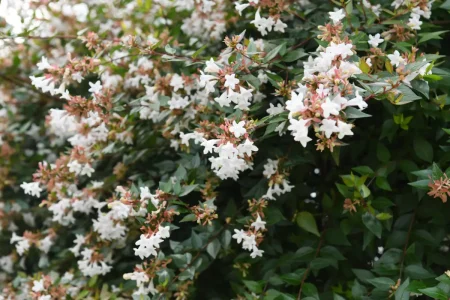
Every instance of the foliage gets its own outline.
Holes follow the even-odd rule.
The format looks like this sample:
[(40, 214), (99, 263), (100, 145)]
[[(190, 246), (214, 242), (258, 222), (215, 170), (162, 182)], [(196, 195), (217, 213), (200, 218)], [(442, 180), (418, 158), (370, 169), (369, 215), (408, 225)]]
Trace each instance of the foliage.
[(1, 299), (407, 299), (416, 295), (437, 299), (450, 298), (449, 218), (450, 172), (449, 120), (450, 84), (448, 23), (450, 2), (421, 0), (316, 2), (284, 0), (215, 1), (199, 0), (30, 1), (3, 1), (0, 7), (0, 125), (0, 269)]

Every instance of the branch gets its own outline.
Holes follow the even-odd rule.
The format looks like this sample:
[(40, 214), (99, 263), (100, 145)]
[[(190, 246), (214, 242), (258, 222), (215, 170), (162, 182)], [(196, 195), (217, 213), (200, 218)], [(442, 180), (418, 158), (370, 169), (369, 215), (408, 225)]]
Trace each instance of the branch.
[(406, 252), (408, 247), (409, 241), (412, 231), (413, 225), (414, 223), (417, 210), (415, 210), (413, 214), (412, 218), (410, 222), (406, 240), (403, 251), (402, 256), (400, 268), (399, 278), (401, 281), (403, 271), (404, 269), (404, 261), (406, 256)]
[[(311, 269), (311, 263), (309, 263), (308, 267), (303, 275), (300, 287), (297, 298), (297, 300), (300, 300), (303, 287), (306, 279)], [(326, 230), (326, 229), (322, 231), (318, 245), (313, 259), (317, 258), (317, 257), (319, 254), (324, 241), (324, 237)]]

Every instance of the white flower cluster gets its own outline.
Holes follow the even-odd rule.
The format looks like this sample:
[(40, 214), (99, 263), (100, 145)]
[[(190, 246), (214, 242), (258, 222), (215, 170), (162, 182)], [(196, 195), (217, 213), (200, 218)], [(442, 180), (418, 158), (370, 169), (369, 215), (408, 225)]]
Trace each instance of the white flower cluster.
[(25, 238), (17, 235), (14, 231), (10, 240), (10, 244), (18, 243), (15, 246), (18, 254), (21, 256), (29, 249), (31, 245), (28, 239)]
[[(81, 117), (79, 121), (78, 121), (65, 110), (51, 109), (50, 112), (50, 130), (59, 137), (63, 139), (68, 138), (72, 146), (80, 146), (84, 148), (88, 148), (100, 141), (106, 141), (109, 133), (109, 131), (100, 117), (97, 112), (90, 111), (87, 117)], [(90, 130), (86, 135), (85, 131), (86, 127), (90, 128)], [(78, 133), (79, 129), (82, 133)]]
[[(319, 47), (320, 52), (316, 58), (309, 57), (308, 61), (304, 63), (304, 75), (302, 82), (309, 85), (299, 84), (299, 88), (291, 93), (291, 99), (286, 102), (286, 108), (289, 112), (289, 120), (290, 124), (288, 128), (292, 133), (294, 140), (298, 141), (305, 147), (308, 142), (312, 140), (308, 135), (309, 125), (314, 124), (319, 132), (323, 132), (328, 140), (334, 132), (340, 140), (347, 135), (354, 135), (351, 130), (352, 125), (341, 120), (340, 115), (342, 110), (350, 106), (356, 106), (361, 110), (367, 107), (367, 104), (359, 93), (357, 87), (350, 84), (348, 80), (351, 76), (362, 73), (356, 63), (349, 61), (349, 59), (353, 54), (351, 43), (337, 43), (331, 42), (327, 48)], [(344, 16), (342, 12), (338, 11), (329, 13), (334, 22), (338, 23)], [(349, 99), (341, 95), (351, 86), (354, 93), (353, 98)], [(317, 84), (317, 88), (313, 88), (312, 84)]]
[[(75, 223), (74, 212), (79, 212), (88, 215), (92, 212), (94, 208), (101, 209), (106, 203), (102, 203), (87, 193), (83, 190), (79, 190), (75, 184), (70, 185), (65, 187), (65, 194), (61, 192), (57, 193), (58, 201), (50, 205), (48, 209), (54, 214), (52, 220), (64, 226), (67, 226)], [(63, 186), (61, 184), (57, 184), (59, 190), (63, 189)], [(97, 184), (94, 181), (93, 184)]]
[(270, 180), (269, 183), (269, 188), (265, 195), (261, 197), (270, 200), (275, 200), (274, 195), (279, 196), (283, 194), (291, 191), (294, 186), (290, 184), (289, 180), (288, 180), (283, 176), (276, 177), (275, 180), (272, 180), (272, 176), (278, 173), (278, 165), (279, 161), (277, 160), (268, 159), (267, 163), (264, 165), (264, 169), (263, 174), (266, 178)]
[[(216, 174), (218, 176), (222, 179), (232, 178), (237, 181), (239, 173), (252, 168), (252, 163), (244, 158), (250, 157), (259, 150), (249, 138), (241, 139), (241, 143), (233, 143), (225, 139), (209, 139), (211, 140), (203, 139), (201, 144), (204, 148), (203, 154), (213, 153), (217, 153), (219, 157), (210, 157), (211, 167)], [(246, 121), (241, 121), (237, 124), (235, 120), (229, 128), (229, 131), (234, 134), (234, 137), (239, 138), (247, 133), (246, 129), (244, 127)]]
[(381, 10), (381, 4), (372, 5), (368, 0), (362, 0), (362, 2), (363, 6), (373, 13), (378, 17), (380, 16)]
[[(150, 292), (153, 296), (154, 295), (158, 292), (154, 287), (153, 278), (150, 280), (149, 276), (146, 273), (142, 271), (135, 271), (132, 273), (125, 273), (122, 277), (126, 280), (132, 280), (136, 281), (137, 288), (138, 288), (133, 294), (133, 296), (147, 296)], [(135, 266), (140, 269), (142, 269), (140, 265)], [(149, 282), (148, 286), (145, 285)]]
[(75, 175), (80, 176), (86, 175), (89, 177), (91, 177), (92, 173), (95, 171), (91, 166), (89, 163), (84, 164), (84, 165), (79, 163), (77, 160), (73, 160), (66, 165), (69, 167), (69, 172), (75, 173)]
[[(240, 80), (236, 78), (236, 74), (232, 74), (227, 74), (224, 76), (225, 80), (224, 84), (224, 88), (226, 88), (219, 97), (215, 97), (214, 100), (222, 107), (230, 107), (233, 102), (235, 109), (248, 110), (252, 100), (253, 96), (253, 89), (247, 89), (240, 85)], [(200, 87), (204, 88), (209, 93), (215, 91), (215, 85), (218, 81), (218, 74), (221, 69), (211, 57), (210, 61), (206, 61), (206, 66), (204, 70), (201, 74), (199, 83)], [(204, 73), (210, 73), (209, 75)]]
[[(423, 76), (425, 75), (432, 74), (432, 69), (428, 70), (428, 69), (431, 64), (432, 63), (426, 63), (421, 67), (415, 71), (410, 72), (408, 75), (403, 77), (402, 80), (403, 83), (411, 87), (411, 81), (417, 77), (419, 75)], [(405, 67), (407, 63), (407, 60), (400, 54), (398, 50), (395, 50), (393, 54), (389, 54), (387, 55), (392, 65), (398, 67)], [(426, 62), (426, 58), (422, 61)]]
[(224, 0), (217, 0), (213, 1), (209, 0), (195, 0), (196, 4), (191, 0), (178, 0), (173, 3), (180, 10), (190, 10), (195, 7), (196, 8), (190, 15), (190, 16), (184, 19), (181, 28), (184, 33), (191, 36), (195, 36), (205, 40), (211, 39), (216, 40), (221, 39), (226, 29), (226, 21), (225, 23), (226, 14), (224, 11)]
[(32, 182), (28, 183), (24, 182), (19, 186), (24, 190), (24, 193), (35, 197), (40, 197), (40, 193), (42, 192), (42, 187), (41, 189), (38, 182)]
[(141, 234), (140, 239), (135, 244), (139, 247), (134, 249), (135, 255), (140, 257), (142, 259), (147, 258), (152, 255), (154, 256), (158, 255), (156, 249), (159, 249), (160, 245), (163, 241), (165, 239), (170, 237), (170, 226), (160, 226), (158, 227), (158, 231), (150, 235), (145, 234)]
[(429, 19), (431, 15), (431, 8), (434, 1), (425, 1), (426, 5), (427, 6), (423, 6), (421, 1), (398, 0), (394, 0), (391, 5), (397, 10), (401, 5), (409, 8), (412, 4), (413, 6), (407, 25), (412, 29), (416, 30), (420, 30), (423, 22), (419, 20), (422, 17)]
[(100, 259), (98, 257), (93, 256), (95, 252), (92, 249), (86, 248), (81, 252), (82, 259), (78, 261), (78, 267), (85, 277), (86, 276), (91, 277), (97, 275), (105, 275), (110, 271), (112, 267), (108, 265), (105, 261)]
[(265, 226), (266, 222), (262, 220), (258, 213), (256, 220), (250, 226), (254, 228), (254, 232), (248, 232), (241, 230), (234, 229), (235, 234), (231, 237), (236, 239), (238, 244), (242, 244), (242, 248), (245, 250), (251, 251), (250, 255), (252, 258), (261, 257), (264, 252), (257, 247), (256, 237), (256, 233), (259, 231), (265, 230)]
[[(261, 17), (260, 13), (260, 9), (259, 7), (255, 14), (255, 19), (249, 23), (251, 23), (255, 25), (255, 26), (261, 34), (263, 36), (267, 35), (267, 33), (272, 31), (272, 29), (275, 31), (284, 33), (287, 26), (287, 24), (283, 23), (279, 17), (276, 21), (273, 17), (269, 16), (268, 18), (262, 17)], [(242, 9), (242, 6), (238, 8)]]

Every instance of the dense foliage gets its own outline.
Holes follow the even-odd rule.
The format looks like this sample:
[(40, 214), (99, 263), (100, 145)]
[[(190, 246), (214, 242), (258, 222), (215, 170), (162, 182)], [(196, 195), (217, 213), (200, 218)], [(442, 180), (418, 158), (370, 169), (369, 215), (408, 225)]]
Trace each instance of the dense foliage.
[(416, 296), (441, 300), (450, 298), (450, 209), (446, 199), (450, 196), (450, 106), (449, 19), (450, 1), (408, 0), (317, 1), (299, 0), (84, 0), (2, 0), (0, 12), (0, 299), (388, 299), (405, 300)]

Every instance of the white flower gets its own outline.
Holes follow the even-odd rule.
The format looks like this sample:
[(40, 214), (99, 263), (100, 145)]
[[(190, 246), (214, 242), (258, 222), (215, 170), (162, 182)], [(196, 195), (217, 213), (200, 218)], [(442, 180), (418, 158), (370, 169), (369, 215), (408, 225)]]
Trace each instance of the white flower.
[(248, 139), (246, 139), (244, 143), (239, 145), (238, 146), (237, 148), (239, 152), (239, 155), (244, 156), (244, 154), (248, 156), (251, 156), (252, 152), (257, 152), (258, 150), (258, 149), (254, 144), (253, 142)]
[(355, 96), (356, 97), (350, 100), (345, 104), (348, 106), (359, 106), (357, 107), (361, 110), (365, 109), (368, 105), (361, 96), (360, 96), (358, 91), (356, 91)]
[(242, 11), (247, 8), (250, 4), (246, 3), (248, 4), (242, 4), (238, 2), (235, 3), (235, 8), (238, 12), (240, 16), (242, 15)]
[(32, 291), (33, 291), (37, 293), (45, 290), (44, 285), (44, 279), (40, 279), (39, 281), (35, 280), (34, 279), (33, 284)]
[(89, 177), (91, 177), (92, 173), (95, 171), (91, 166), (90, 164), (86, 163), (83, 167), (80, 173), (81, 176), (86, 175)]
[(284, 111), (284, 107), (279, 103), (275, 106), (271, 103), (270, 102), (270, 107), (265, 111), (270, 115), (275, 115), (280, 113)]
[(368, 43), (373, 47), (377, 47), (378, 45), (384, 41), (385, 40), (381, 38), (379, 33), (378, 33), (374, 36), (373, 36), (369, 34), (369, 39)]
[(231, 100), (228, 96), (227, 91), (224, 91), (221, 95), (220, 97), (215, 97), (214, 100), (222, 107), (226, 107), (230, 106)]
[(184, 87), (184, 82), (183, 78), (179, 75), (178, 74), (174, 74), (171, 79), (170, 84), (170, 86), (172, 86), (175, 92)]
[(26, 194), (37, 197), (40, 197), (40, 193), (42, 192), (42, 188), (39, 187), (39, 183), (37, 182), (32, 182), (28, 183), (24, 182), (19, 186), (24, 190), (25, 194)]
[(389, 59), (390, 60), (392, 65), (398, 66), (405, 63), (405, 59), (401, 56), (398, 50), (395, 50), (394, 53), (395, 54), (391, 54), (387, 55)]
[(336, 126), (336, 122), (335, 120), (325, 119), (323, 121), (322, 119), (322, 124), (319, 129), (320, 131), (324, 131), (327, 138), (331, 138), (330, 137), (333, 132), (339, 132), (339, 128)]
[(81, 72), (75, 72), (77, 73), (73, 73), (71, 77), (73, 77), (71, 78), (79, 83), (81, 83), (81, 82), (84, 78), (82, 76)]
[(293, 90), (291, 93), (291, 99), (286, 102), (286, 109), (290, 112), (289, 114), (289, 118), (293, 118), (291, 117), (296, 113), (302, 112), (306, 109), (303, 101), (304, 95), (305, 94), (301, 93), (296, 94)]
[(353, 133), (351, 130), (353, 126), (354, 125), (343, 122), (339, 120), (338, 121), (338, 127), (339, 131), (338, 138), (341, 139), (345, 136), (348, 135), (353, 135)]
[(252, 258), (261, 257), (262, 257), (262, 256), (264, 252), (264, 251), (259, 249), (256, 247), (254, 247), (253, 250), (250, 255)]
[(39, 70), (51, 69), (52, 67), (49, 63), (46, 57), (43, 56), (41, 59), (41, 62), (37, 63), (37, 66)]
[(203, 154), (204, 152), (204, 154), (213, 153), (213, 152), (216, 148), (215, 146), (218, 141), (219, 141), (218, 139), (214, 139), (208, 140), (204, 139), (204, 140), (201, 144), (204, 148)]
[(206, 72), (214, 73), (218, 73), (220, 71), (220, 67), (215, 63), (213, 58), (209, 58), (211, 59), (208, 61), (206, 61), (206, 68), (203, 70)]
[(339, 115), (340, 107), (341, 109), (340, 105), (334, 102), (333, 102), (327, 97), (325, 100), (325, 102), (321, 104), (321, 107), (323, 111), (323, 114), (324, 118), (327, 118), (331, 115), (329, 114), (335, 115)]
[(423, 22), (421, 21), (420, 20), (420, 15), (419, 15), (412, 13), (410, 19), (407, 21), (409, 21), (407, 25), (412, 29), (416, 30), (420, 30)]
[(293, 132), (291, 133), (294, 137), (294, 141), (298, 141), (303, 145), (301, 146), (306, 147), (307, 143), (312, 140), (308, 136), (308, 129), (309, 127), (305, 125), (311, 120), (307, 119), (302, 119), (298, 120), (294, 119), (290, 119), (290, 124), (287, 129)]
[(239, 79), (235, 78), (235, 74), (230, 74), (232, 75), (227, 74), (226, 76), (225, 74), (225, 80), (224, 87), (228, 87), (233, 90), (235, 89), (236, 84), (239, 84)]
[(264, 230), (265, 228), (266, 221), (262, 221), (262, 220), (259, 214), (257, 214), (257, 219), (250, 225), (255, 228), (255, 230), (259, 231), (260, 230)]
[(101, 81), (97, 81), (94, 85), (92, 82), (89, 82), (90, 89), (88, 91), (94, 94), (100, 93), (101, 89), (102, 91), (102, 86), (100, 82)]
[(240, 230), (234, 229), (235, 234), (231, 237), (237, 240), (237, 244), (238, 243), (240, 244), (242, 241), (247, 235), (245, 231), (244, 230)]
[(287, 26), (286, 24), (282, 22), (280, 18), (276, 21), (276, 22), (274, 26), (274, 31), (276, 31), (284, 33)]
[(316, 90), (317, 94), (322, 98), (327, 96), (329, 93), (329, 89), (326, 88), (325, 89), (323, 84), (319, 84), (318, 88)]
[(160, 225), (159, 227), (158, 234), (159, 234), (161, 238), (166, 239), (164, 238), (169, 238), (170, 236), (170, 226), (165, 226), (165, 227)]
[(241, 136), (246, 134), (247, 132), (245, 128), (244, 129), (245, 121), (241, 121), (238, 123), (235, 122), (237, 121), (233, 121), (233, 124), (229, 129), (231, 133), (234, 133), (235, 137), (238, 138)]
[(275, 23), (274, 19), (272, 17), (266, 18), (260, 16), (260, 9), (259, 7), (257, 11), (255, 14), (255, 19), (252, 21), (250, 23), (255, 25), (260, 33), (264, 36), (269, 32), (271, 31), (273, 26)]
[(366, 62), (366, 64), (370, 67), (372, 67), (371, 58), (367, 58), (365, 62)]
[(140, 200), (143, 201), (146, 199), (150, 199), (152, 203), (155, 207), (157, 207), (159, 203), (158, 199), (156, 199), (156, 196), (152, 194), (151, 193), (148, 187), (140, 187)]
[(330, 19), (333, 21), (333, 24), (337, 24), (345, 17), (344, 10), (342, 9), (332, 12), (329, 12)]

